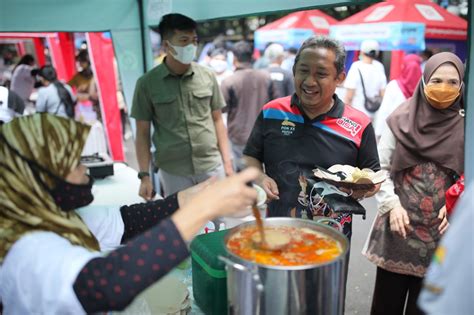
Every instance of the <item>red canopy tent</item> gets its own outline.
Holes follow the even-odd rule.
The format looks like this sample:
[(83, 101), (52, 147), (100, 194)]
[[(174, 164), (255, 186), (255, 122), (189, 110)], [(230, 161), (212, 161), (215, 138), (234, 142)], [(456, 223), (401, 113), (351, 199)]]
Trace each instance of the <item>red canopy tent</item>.
[[(387, 0), (387, 1), (375, 4), (364, 10), (340, 22), (338, 25), (351, 25), (364, 23), (401, 22), (412, 22), (425, 24), (425, 39), (448, 40), (462, 42), (464, 45), (467, 38), (467, 21), (457, 16), (452, 14), (438, 5), (428, 0)], [(403, 51), (397, 51), (392, 54), (391, 71), (391, 78), (396, 77), (400, 71), (401, 61), (403, 55)]]
[(262, 27), (255, 32), (255, 46), (259, 49), (265, 48), (265, 44), (272, 42), (278, 42), (287, 47), (298, 47), (305, 39), (313, 34), (329, 34), (329, 30), (330, 26), (338, 23), (337, 20), (319, 10), (306, 10), (292, 13)]
[(319, 10), (308, 10), (306, 11), (301, 11), (292, 13), (286, 16), (272, 22), (258, 29), (260, 31), (264, 30), (285, 29), (311, 29), (314, 33), (321, 34), (328, 34), (330, 25), (338, 23), (338, 21), (332, 17), (326, 14)]
[(45, 65), (46, 59), (44, 51), (45, 47), (42, 39), (44, 38), (48, 43), (52, 57), (52, 61), (57, 72), (60, 80), (68, 80), (75, 74), (74, 47), (72, 34), (66, 33), (49, 33), (45, 32), (31, 33), (22, 33), (0, 33), (0, 39), (20, 39), (22, 40), (17, 46), (19, 54), (21, 55), (25, 54), (24, 43), (25, 40), (32, 40), (34, 45), (36, 57), (39, 66)]

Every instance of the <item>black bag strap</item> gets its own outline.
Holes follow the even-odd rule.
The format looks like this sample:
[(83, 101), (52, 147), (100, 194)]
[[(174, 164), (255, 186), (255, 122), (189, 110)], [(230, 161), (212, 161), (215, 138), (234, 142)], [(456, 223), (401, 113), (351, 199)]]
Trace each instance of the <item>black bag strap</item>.
[(63, 96), (65, 95), (61, 96), (61, 94), (56, 86), (57, 93), (60, 100), (60, 103), (56, 110), (55, 114), (57, 114), (61, 106), (61, 104), (64, 108), (65, 112), (68, 117), (73, 117), (68, 115), (68, 104), (69, 104), (74, 107), (75, 104), (70, 104), (70, 102), (66, 99), (68, 96), (73, 103), (73, 100), (70, 93), (62, 82), (59, 82), (64, 89), (67, 93), (69, 95)]
[(361, 69), (357, 69), (359, 73), (360, 77), (363, 90), (364, 98), (367, 99), (366, 91), (364, 82), (362, 74), (360, 70)]
[(54, 114), (57, 115), (57, 113), (58, 113), (60, 108), (63, 103), (60, 101), (59, 105), (58, 105)]
[(57, 87), (54, 88), (56, 88), (60, 103), (59, 101), (59, 103), (54, 114), (54, 115), (58, 115), (56, 114), (58, 113), (61, 106), (61, 105), (65, 106), (63, 100), (62, 100), (58, 90), (57, 91)]

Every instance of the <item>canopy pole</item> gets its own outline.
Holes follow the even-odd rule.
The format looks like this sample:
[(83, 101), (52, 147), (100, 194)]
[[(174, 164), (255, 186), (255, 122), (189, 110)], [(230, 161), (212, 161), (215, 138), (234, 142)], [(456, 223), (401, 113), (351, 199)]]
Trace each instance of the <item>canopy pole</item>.
[(144, 13), (144, 9), (143, 0), (137, 0), (139, 12), (140, 31), (141, 39), (141, 47), (143, 62), (143, 73), (146, 73), (148, 69), (147, 63), (148, 63), (147, 55), (146, 50), (147, 50), (147, 46), (145, 40), (146, 40), (145, 27), (146, 23)]
[(473, 42), (474, 40), (474, 26), (473, 19), (474, 17), (472, 11), (473, 9), (472, 2), (468, 1), (468, 50), (469, 54), (467, 60), (465, 80), (465, 86), (467, 87), (465, 104), (466, 108), (465, 135), (465, 176), (466, 186), (474, 183), (474, 117), (473, 107), (468, 105), (471, 100), (474, 100), (474, 74), (472, 71), (472, 63), (474, 56)]

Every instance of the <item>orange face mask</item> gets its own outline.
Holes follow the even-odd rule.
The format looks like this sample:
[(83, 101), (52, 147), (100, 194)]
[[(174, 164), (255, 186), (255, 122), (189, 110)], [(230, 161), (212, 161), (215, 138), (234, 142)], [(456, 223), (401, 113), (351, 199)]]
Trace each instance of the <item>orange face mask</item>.
[(436, 109), (445, 109), (452, 105), (455, 100), (459, 97), (460, 93), (460, 87), (458, 88), (448, 84), (444, 83), (437, 84), (425, 85), (424, 89), (424, 93), (426, 97), (428, 102)]

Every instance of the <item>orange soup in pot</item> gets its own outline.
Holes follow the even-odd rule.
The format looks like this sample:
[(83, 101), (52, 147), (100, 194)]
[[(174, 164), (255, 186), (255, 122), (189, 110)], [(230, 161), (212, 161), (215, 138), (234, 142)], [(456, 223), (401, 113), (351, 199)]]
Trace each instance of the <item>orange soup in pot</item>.
[(290, 242), (280, 250), (268, 250), (264, 249), (255, 242), (255, 235), (259, 233), (255, 224), (241, 229), (230, 237), (226, 245), (229, 251), (246, 260), (261, 264), (275, 266), (293, 266), (319, 264), (331, 261), (339, 256), (343, 250), (340, 243), (331, 237), (309, 228), (288, 226), (265, 226), (266, 233), (271, 230), (286, 235), (290, 235)]

